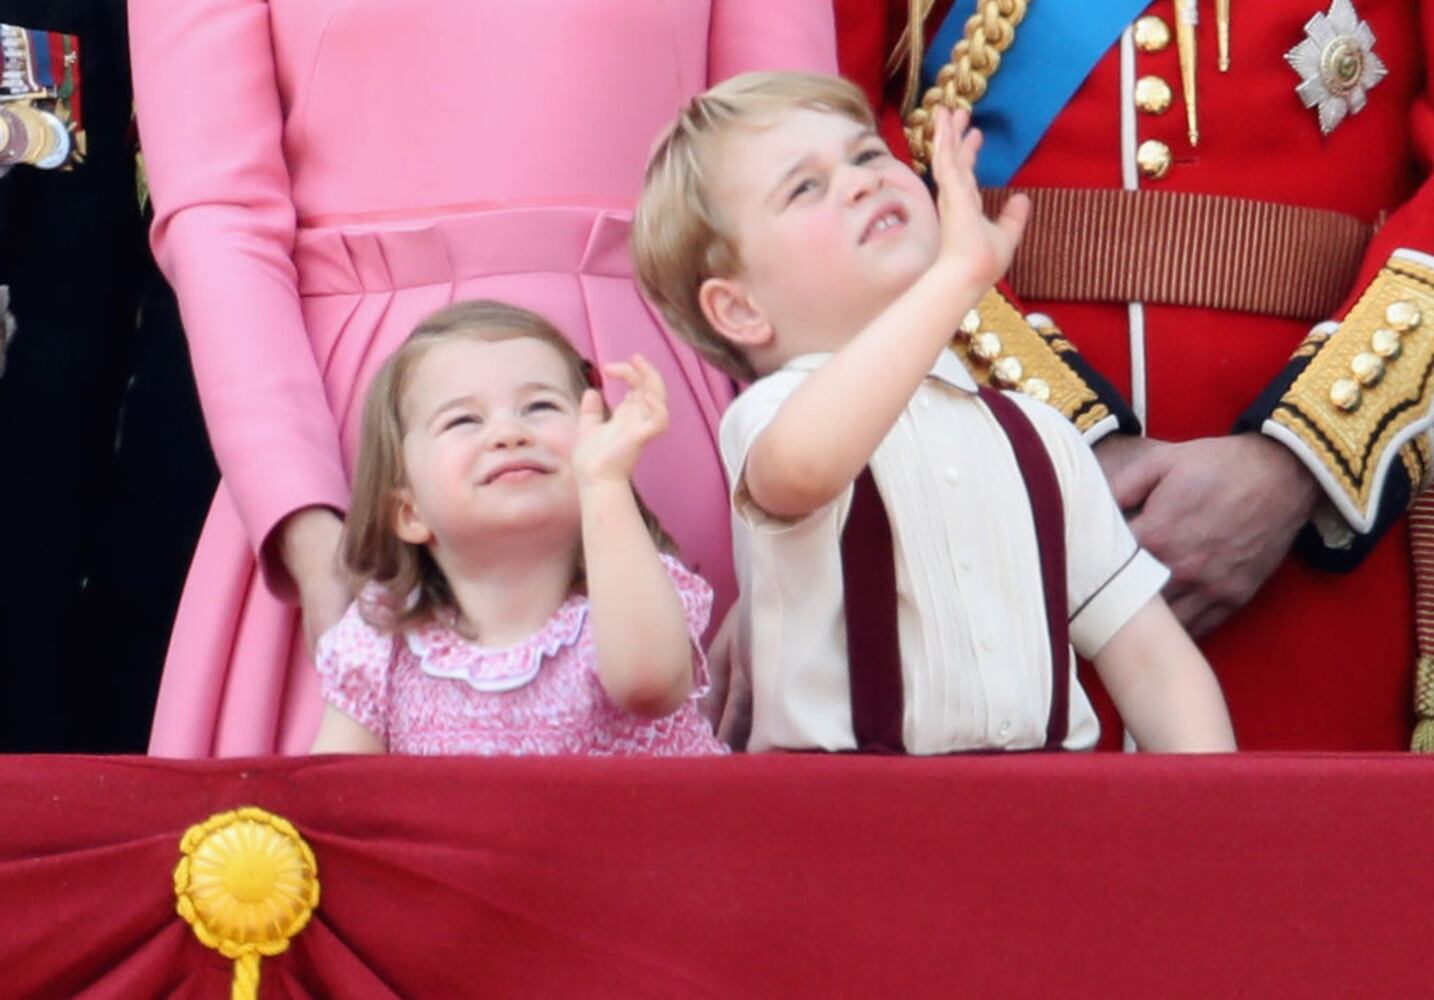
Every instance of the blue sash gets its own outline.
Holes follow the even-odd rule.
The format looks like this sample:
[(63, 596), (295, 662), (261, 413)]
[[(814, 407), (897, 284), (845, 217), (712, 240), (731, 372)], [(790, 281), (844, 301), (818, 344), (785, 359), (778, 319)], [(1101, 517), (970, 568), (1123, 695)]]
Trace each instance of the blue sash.
[[(1017, 28), (1014, 44), (1003, 54), (1000, 68), (991, 78), (987, 92), (974, 107), (974, 119), (985, 135), (976, 173), (980, 186), (1004, 186), (1024, 163), (1056, 117), (1128, 25), (1149, 5), (1149, 0), (1032, 0), (1026, 15)], [(964, 32), (964, 25), (974, 11), (978, 0), (957, 0), (929, 46), (922, 67), (923, 88), (930, 86)]]

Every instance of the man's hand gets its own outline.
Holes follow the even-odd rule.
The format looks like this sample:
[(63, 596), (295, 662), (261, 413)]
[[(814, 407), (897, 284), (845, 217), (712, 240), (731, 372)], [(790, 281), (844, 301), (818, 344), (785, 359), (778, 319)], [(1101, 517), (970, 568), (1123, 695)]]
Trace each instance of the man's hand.
[(1108, 434), (1093, 446), (1093, 450), (1108, 481), (1113, 485), (1128, 467), (1152, 449), (1161, 446), (1165, 443), (1147, 437), (1117, 432)]
[(1138, 540), (1172, 570), (1172, 579), (1165, 592), (1172, 610), (1194, 637), (1203, 637), (1249, 601), (1285, 557), (1300, 527), (1306, 522), (1319, 496), (1319, 486), (1290, 451), (1257, 433), (1201, 439), (1180, 443), (1150, 442), (1140, 455), (1116, 470), (1110, 481), (1119, 507), (1132, 514), (1131, 527)]

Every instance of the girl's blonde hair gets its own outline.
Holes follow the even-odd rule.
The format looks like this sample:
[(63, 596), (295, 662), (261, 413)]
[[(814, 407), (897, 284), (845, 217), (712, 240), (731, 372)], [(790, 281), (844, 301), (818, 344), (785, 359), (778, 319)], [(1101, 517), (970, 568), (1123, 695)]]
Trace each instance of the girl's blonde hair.
[[(439, 609), (454, 606), (451, 588), (427, 548), (402, 541), (395, 532), (398, 491), (408, 484), (401, 451), (405, 430), (401, 405), (418, 363), (432, 347), (458, 336), (493, 343), (529, 337), (551, 346), (564, 361), (575, 400), (597, 382), (593, 367), (547, 319), (529, 310), (492, 300), (477, 300), (452, 305), (424, 319), (375, 375), (365, 398), (358, 460), (354, 476), (352, 501), (343, 532), (341, 556), (357, 591), (374, 582), (386, 592), (390, 603), (361, 602), (360, 610), (372, 626), (396, 630), (432, 617)], [(638, 495), (637, 504), (660, 551), (674, 552), (673, 543)], [(578, 589), (585, 583), (580, 552), (573, 586)]]

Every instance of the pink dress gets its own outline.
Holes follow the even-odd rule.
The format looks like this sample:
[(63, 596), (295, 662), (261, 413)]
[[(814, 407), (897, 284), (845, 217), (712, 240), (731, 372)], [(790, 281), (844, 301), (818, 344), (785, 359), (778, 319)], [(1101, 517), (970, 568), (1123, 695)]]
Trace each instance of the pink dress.
[[(577, 594), (569, 598), (543, 628), (516, 646), (488, 650), (464, 638), (447, 623), (431, 622), (400, 634), (380, 632), (363, 619), (358, 601), (320, 640), (316, 657), (323, 699), (380, 737), (391, 752), (414, 754), (539, 755), (554, 754), (689, 756), (726, 753), (696, 706), (708, 683), (700, 638), (709, 620), (713, 598), (709, 585), (671, 559), (663, 559), (680, 598), (694, 646), (695, 682), (691, 698), (675, 712), (659, 719), (644, 719), (618, 708), (608, 698), (598, 679), (588, 599)], [(366, 599), (383, 596), (376, 588)]]
[(671, 430), (647, 449), (635, 480), (692, 566), (714, 584), (719, 615), (733, 598), (727, 502), (714, 433), (731, 385), (665, 332), (636, 292), (627, 250), (630, 211), (652, 140), (685, 100), (715, 80), (754, 68), (836, 69), (831, 3), (803, 0), (130, 0), (131, 39), (140, 129), (156, 216), (152, 237), (157, 257), (178, 294), (208, 425), (223, 477), (193, 562), (165, 667), (150, 750), (169, 757), (303, 752), (313, 739), (321, 706), (317, 675), (304, 650), (298, 613), (265, 583), (283, 577), (255, 557), (283, 517), (310, 504), (346, 510), (363, 392), (376, 368), (423, 316), (456, 300), (490, 296), (537, 310), (552, 319), (584, 353), (598, 362), (642, 351), (660, 368), (670, 387)]

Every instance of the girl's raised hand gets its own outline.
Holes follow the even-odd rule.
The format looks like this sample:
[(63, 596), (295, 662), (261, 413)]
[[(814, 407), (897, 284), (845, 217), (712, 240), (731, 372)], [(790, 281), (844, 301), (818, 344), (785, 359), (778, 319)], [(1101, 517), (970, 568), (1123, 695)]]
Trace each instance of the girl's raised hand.
[(1022, 193), (1010, 197), (997, 220), (986, 219), (974, 171), (982, 136), (979, 130), (970, 128), (970, 113), (964, 109), (953, 110), (937, 108), (932, 161), (933, 176), (938, 188), (938, 203), (942, 234), (942, 255), (958, 260), (978, 284), (993, 284), (1006, 274), (1030, 212), (1030, 200)]
[(635, 353), (629, 361), (604, 364), (603, 376), (620, 379), (629, 387), (627, 393), (608, 419), (604, 420), (602, 398), (596, 389), (587, 389), (581, 401), (578, 438), (573, 454), (574, 472), (580, 487), (606, 482), (628, 483), (644, 445), (666, 429), (668, 422), (665, 384), (657, 370), (641, 355)]

